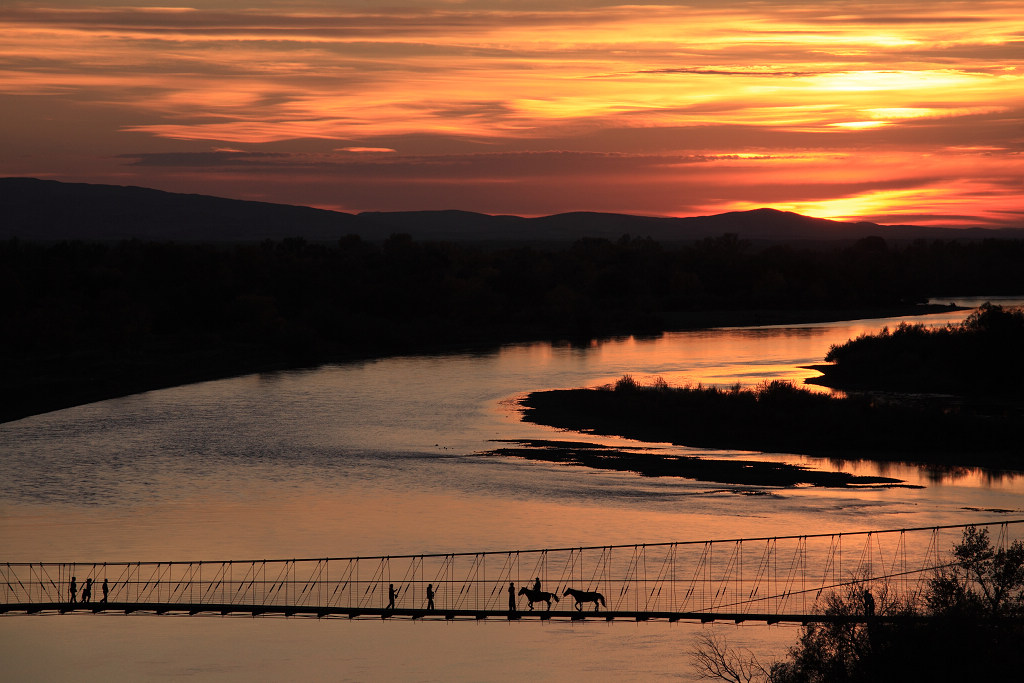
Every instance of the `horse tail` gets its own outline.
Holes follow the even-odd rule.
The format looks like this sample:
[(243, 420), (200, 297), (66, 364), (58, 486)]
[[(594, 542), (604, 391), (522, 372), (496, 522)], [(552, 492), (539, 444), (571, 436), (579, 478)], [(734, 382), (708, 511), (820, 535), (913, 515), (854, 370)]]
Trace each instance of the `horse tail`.
[(598, 593), (597, 595), (600, 600), (602, 606), (603, 606), (607, 607), (604, 596), (602, 594)]

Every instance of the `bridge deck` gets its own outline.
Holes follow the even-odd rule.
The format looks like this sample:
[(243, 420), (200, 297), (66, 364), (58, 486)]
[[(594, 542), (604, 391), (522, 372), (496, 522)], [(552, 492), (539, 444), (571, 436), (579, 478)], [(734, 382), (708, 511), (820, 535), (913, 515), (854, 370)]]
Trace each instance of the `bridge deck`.
[(995, 530), (997, 547), (1004, 547), (1024, 533), (1024, 520), (1001, 520), (996, 522), (911, 529), (652, 544), (367, 557), (159, 562), (0, 562), (0, 614), (67, 613), (71, 612), (169, 614), (433, 619), (588, 620), (801, 623), (837, 621), (827, 613), (828, 596), (838, 594), (880, 601), (872, 616), (848, 617), (843, 620), (885, 621), (919, 599), (926, 582), (951, 561), (940, 549), (952, 547), (969, 525)]
[[(122, 614), (257, 616), (374, 618), (403, 618), (417, 620), (477, 620), (496, 619), (515, 620), (526, 619), (564, 621), (607, 620), (690, 622), (710, 623), (715, 622), (758, 622), (770, 624), (783, 623), (847, 623), (864, 622), (870, 620), (860, 615), (841, 616), (818, 614), (762, 614), (689, 612), (601, 611), (568, 609), (507, 611), (462, 609), (458, 610), (389, 609), (336, 607), (272, 606), (260, 605), (109, 602), (111, 603), (63, 603), (41, 602), (30, 603), (0, 604), (0, 614), (67, 614), (71, 613), (110, 614)], [(874, 623), (903, 622), (922, 619), (915, 616), (890, 616), (880, 615), (869, 618)]]

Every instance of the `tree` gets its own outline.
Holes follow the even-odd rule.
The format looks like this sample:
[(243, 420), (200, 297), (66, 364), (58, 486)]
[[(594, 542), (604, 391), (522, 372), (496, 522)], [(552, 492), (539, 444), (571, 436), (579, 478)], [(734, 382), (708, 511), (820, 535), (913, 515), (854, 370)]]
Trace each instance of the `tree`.
[(910, 603), (895, 596), (887, 585), (876, 586), (873, 592), (863, 583), (855, 580), (841, 591), (830, 594), (825, 598), (825, 615), (835, 617), (835, 621), (808, 624), (804, 626), (797, 644), (789, 650), (787, 659), (773, 665), (771, 681), (779, 683), (837, 683), (887, 680), (886, 672), (902, 666), (903, 649), (908, 637), (905, 624), (899, 618), (911, 618), (916, 613)]
[(1017, 540), (1005, 548), (994, 548), (987, 529), (967, 528), (960, 543), (952, 549), (950, 561), (929, 580), (918, 606), (893, 597), (884, 585), (870, 593), (860, 581), (826, 597), (825, 612), (836, 620), (805, 625), (798, 640), (784, 660), (763, 666), (749, 651), (738, 652), (712, 636), (702, 636), (692, 657), (699, 676), (737, 683), (767, 682), (774, 683), (851, 683), (870, 682), (998, 680), (1019, 671), (1019, 649), (1024, 640), (1024, 544)]
[(705, 630), (698, 637), (698, 645), (691, 654), (691, 659), (700, 678), (725, 680), (731, 683), (751, 683), (762, 680), (773, 681), (771, 668), (761, 664), (753, 653), (746, 649), (741, 651), (729, 647), (725, 639)]
[(1009, 547), (994, 549), (989, 538), (989, 530), (970, 527), (964, 531), (962, 542), (953, 548), (953, 562), (939, 570), (930, 583), (926, 597), (929, 611), (936, 616), (992, 620), (1024, 617), (1024, 543), (1015, 540)]

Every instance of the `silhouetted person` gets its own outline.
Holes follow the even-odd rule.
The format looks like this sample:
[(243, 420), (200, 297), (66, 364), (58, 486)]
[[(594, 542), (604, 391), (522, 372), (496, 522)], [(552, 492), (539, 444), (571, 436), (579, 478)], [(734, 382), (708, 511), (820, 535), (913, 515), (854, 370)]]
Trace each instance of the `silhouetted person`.
[(532, 590), (536, 592), (540, 592), (541, 590), (541, 582), (539, 578), (540, 577), (536, 577), (532, 589)]
[(107, 603), (108, 599), (108, 595), (109, 589), (108, 582), (107, 578), (104, 578), (102, 586), (102, 603)]
[(875, 608), (875, 602), (870, 590), (865, 589), (863, 593), (864, 609), (864, 613), (866, 617), (870, 618), (874, 616)]
[(395, 604), (396, 592), (393, 584), (389, 584), (389, 591), (388, 589), (389, 598), (388, 609), (395, 609)]
[(434, 602), (434, 598), (435, 594), (433, 589), (432, 584), (428, 584), (426, 589), (427, 603), (427, 610), (435, 610)]
[(89, 603), (91, 599), (92, 581), (93, 581), (91, 577), (87, 579), (82, 592), (82, 603)]
[(76, 577), (72, 575), (69, 587), (69, 591), (70, 603), (77, 603), (77, 588)]
[(516, 597), (514, 585), (511, 581), (508, 588), (509, 612), (516, 612)]

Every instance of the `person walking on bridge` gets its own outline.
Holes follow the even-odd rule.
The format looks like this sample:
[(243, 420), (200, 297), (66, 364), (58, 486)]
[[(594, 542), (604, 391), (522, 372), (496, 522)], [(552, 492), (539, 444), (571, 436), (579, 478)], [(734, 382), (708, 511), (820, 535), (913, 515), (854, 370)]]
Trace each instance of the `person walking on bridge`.
[(427, 610), (435, 610), (434, 600), (435, 594), (432, 585), (428, 583), (426, 590), (427, 602)]
[(510, 581), (508, 589), (508, 609), (510, 613), (516, 612), (516, 597), (514, 583)]
[(388, 604), (387, 609), (394, 609), (395, 607), (396, 591), (394, 587), (393, 583), (391, 583), (388, 590), (389, 600)]
[(69, 590), (69, 603), (77, 603), (77, 586), (76, 577), (72, 576), (70, 581)]

